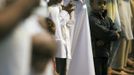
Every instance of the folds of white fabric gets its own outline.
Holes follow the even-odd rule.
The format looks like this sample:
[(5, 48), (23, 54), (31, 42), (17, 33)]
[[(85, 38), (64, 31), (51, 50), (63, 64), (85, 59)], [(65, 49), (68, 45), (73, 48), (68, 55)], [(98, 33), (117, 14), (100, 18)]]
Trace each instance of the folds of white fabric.
[(94, 67), (93, 58), (91, 43), (91, 39), (89, 26), (88, 15), (86, 4), (82, 4), (79, 0), (76, 4), (76, 8), (75, 12), (76, 16), (76, 23), (74, 27), (73, 33), (72, 48), (72, 59), (70, 63), (69, 69), (67, 73), (69, 75), (95, 75)]

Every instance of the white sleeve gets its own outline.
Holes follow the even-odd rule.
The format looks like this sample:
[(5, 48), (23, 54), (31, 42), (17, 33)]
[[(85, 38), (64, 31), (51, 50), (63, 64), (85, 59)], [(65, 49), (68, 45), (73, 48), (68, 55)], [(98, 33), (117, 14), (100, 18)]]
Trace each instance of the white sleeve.
[(60, 15), (59, 8), (57, 7), (49, 7), (49, 15), (55, 24), (56, 28), (56, 30), (55, 35), (57, 40), (62, 40), (60, 41), (64, 42), (61, 29), (60, 19)]

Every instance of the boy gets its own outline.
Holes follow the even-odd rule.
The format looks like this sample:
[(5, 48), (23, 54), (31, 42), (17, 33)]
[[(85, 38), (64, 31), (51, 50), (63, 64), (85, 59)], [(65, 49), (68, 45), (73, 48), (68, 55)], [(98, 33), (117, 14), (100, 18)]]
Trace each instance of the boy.
[(108, 61), (110, 53), (111, 41), (117, 40), (120, 36), (118, 32), (116, 31), (117, 29), (114, 25), (112, 21), (107, 15), (107, 10), (106, 8), (107, 0), (91, 0), (91, 4), (92, 8), (91, 15), (90, 13), (89, 19), (91, 30), (92, 44), (93, 48), (94, 60), (96, 75), (107, 75)]

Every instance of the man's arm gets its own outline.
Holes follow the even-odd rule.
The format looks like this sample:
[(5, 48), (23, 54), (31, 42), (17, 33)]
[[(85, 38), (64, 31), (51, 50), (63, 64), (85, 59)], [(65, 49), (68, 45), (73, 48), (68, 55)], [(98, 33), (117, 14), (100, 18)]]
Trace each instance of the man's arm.
[(38, 5), (40, 1), (38, 0), (18, 0), (12, 4), (4, 9), (5, 10), (0, 11), (0, 39), (9, 33), (17, 24), (17, 23), (21, 21), (24, 17), (25, 16), (26, 16), (28, 12), (29, 14), (31, 10)]

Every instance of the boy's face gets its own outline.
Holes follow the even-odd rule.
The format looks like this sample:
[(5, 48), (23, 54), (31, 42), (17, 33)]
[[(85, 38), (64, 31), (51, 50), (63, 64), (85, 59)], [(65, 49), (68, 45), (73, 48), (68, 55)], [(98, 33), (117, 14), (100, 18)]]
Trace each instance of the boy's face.
[(103, 12), (108, 9), (106, 7), (107, 1), (105, 0), (95, 0), (93, 3), (93, 10), (97, 10), (98, 11)]

